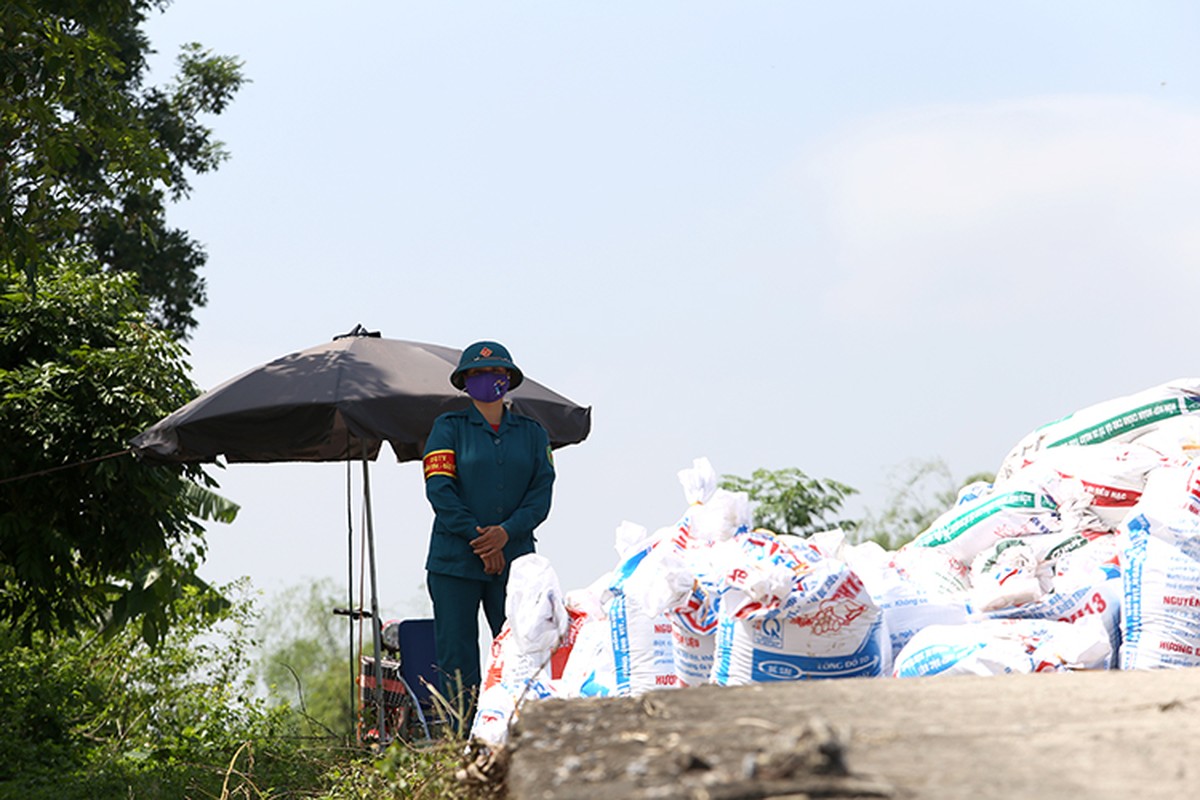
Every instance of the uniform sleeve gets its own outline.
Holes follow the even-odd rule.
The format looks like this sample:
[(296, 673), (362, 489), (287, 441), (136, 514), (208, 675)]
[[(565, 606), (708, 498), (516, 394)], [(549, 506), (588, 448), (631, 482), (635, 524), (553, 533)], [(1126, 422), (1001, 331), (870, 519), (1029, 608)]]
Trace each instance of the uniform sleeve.
[(548, 436), (542, 426), (538, 425), (531, 438), (531, 445), (535, 450), (533, 455), (535, 467), (528, 487), (519, 505), (502, 525), (509, 532), (532, 532), (548, 515), (551, 507), (552, 491), (555, 475), (552, 455)]
[(478, 522), (462, 500), (460, 492), (461, 488), (457, 470), (457, 431), (455, 426), (446, 418), (439, 418), (435, 423), (427, 441), (423, 461), (425, 492), (437, 518), (437, 529), (468, 540), (475, 538), (478, 534), (476, 529)]

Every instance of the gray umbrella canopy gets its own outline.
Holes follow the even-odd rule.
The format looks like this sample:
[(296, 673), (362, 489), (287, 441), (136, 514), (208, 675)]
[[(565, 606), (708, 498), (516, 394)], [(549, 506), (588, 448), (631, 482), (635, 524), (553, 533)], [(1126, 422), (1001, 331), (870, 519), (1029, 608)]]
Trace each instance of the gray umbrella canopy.
[[(465, 407), (470, 400), (451, 385), (448, 377), (457, 365), (461, 350), (437, 345), (383, 338), (358, 326), (350, 333), (319, 345), (284, 356), (234, 377), (185, 405), (131, 440), (134, 451), (148, 460), (179, 462), (208, 462), (222, 455), (227, 462), (339, 461), (375, 457), (386, 440), (399, 461), (419, 460), (434, 420), (440, 413)], [(513, 410), (536, 419), (546, 428), (554, 448), (583, 441), (590, 431), (591, 412), (528, 378), (508, 395)]]

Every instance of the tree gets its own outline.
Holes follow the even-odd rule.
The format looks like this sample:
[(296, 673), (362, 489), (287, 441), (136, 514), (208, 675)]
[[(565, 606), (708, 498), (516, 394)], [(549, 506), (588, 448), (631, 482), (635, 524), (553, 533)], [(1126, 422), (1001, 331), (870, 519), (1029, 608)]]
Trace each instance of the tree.
[(238, 60), (209, 53), (196, 44), (186, 46), (179, 57), (179, 76), (167, 88), (145, 87), (149, 42), (139, 27), (152, 9), (163, 10), (170, 0), (10, 0), (0, 5), (0, 269), (10, 278), (23, 274), (32, 288), (38, 272), (48, 267), (56, 253), (83, 246), (95, 268), (135, 274), (149, 302), (150, 321), (185, 336), (197, 324), (192, 312), (206, 303), (204, 280), (199, 273), (207, 257), (197, 242), (165, 222), (165, 204), (189, 194), (188, 175), (216, 169), (228, 154), (201, 120), (203, 115), (221, 113), (245, 80)]
[(722, 476), (721, 488), (731, 491), (745, 492), (753, 505), (753, 525), (779, 533), (805, 536), (819, 531), (837, 527), (852, 531), (857, 523), (852, 520), (835, 518), (847, 498), (858, 492), (853, 488), (829, 479), (818, 480), (808, 476), (798, 468), (771, 470), (761, 468), (754, 471), (749, 479), (730, 474)]
[(134, 277), (126, 273), (98, 274), (90, 264), (64, 263), (42, 272), (28, 286), (22, 278), (0, 278), (0, 426), (5, 442), (0, 451), (0, 617), (28, 640), (34, 631), (72, 631), (106, 622), (110, 628), (138, 619), (144, 638), (153, 645), (172, 620), (172, 605), (186, 589), (200, 591), (216, 608), (223, 601), (194, 574), (204, 555), (203, 519), (231, 520), (237, 508), (212, 494), (215, 483), (198, 465), (151, 466), (128, 455), (129, 439), (196, 395), (196, 387), (187, 376), (183, 349), (171, 335), (148, 324)]
[(886, 549), (895, 549), (910, 541), (923, 531), (939, 516), (955, 504), (960, 488), (979, 481), (992, 482), (993, 476), (987, 473), (975, 473), (960, 484), (955, 481), (949, 468), (943, 460), (935, 459), (911, 460), (892, 469), (889, 478), (889, 496), (882, 512), (877, 514), (868, 512), (858, 532), (861, 539), (875, 541)]

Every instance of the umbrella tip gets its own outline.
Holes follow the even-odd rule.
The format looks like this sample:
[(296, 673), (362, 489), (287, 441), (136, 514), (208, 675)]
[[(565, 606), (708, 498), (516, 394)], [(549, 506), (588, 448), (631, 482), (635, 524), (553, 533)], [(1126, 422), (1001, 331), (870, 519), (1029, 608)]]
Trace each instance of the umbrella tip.
[(333, 340), (350, 337), (358, 337), (362, 336), (376, 338), (380, 338), (380, 331), (369, 331), (359, 322), (351, 331), (347, 333), (333, 336)]

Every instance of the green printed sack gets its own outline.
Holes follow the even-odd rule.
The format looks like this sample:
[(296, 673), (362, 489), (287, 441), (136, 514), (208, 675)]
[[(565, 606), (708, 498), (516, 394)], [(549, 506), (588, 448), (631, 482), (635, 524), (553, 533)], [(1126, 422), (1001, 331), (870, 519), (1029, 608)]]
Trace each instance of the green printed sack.
[(1023, 490), (988, 492), (958, 505), (945, 512), (907, 546), (911, 548), (939, 548), (961, 564), (964, 575), (976, 556), (1002, 539), (1058, 532), (1062, 528), (1055, 502), (1047, 494)]
[(1035, 453), (1054, 447), (1089, 445), (1105, 442), (1130, 442), (1153, 431), (1159, 426), (1181, 417), (1200, 413), (1200, 378), (1181, 378), (1126, 396), (1099, 403), (1042, 426), (1026, 436), (1006, 456), (997, 472), (996, 481), (1001, 482), (1020, 470)]

